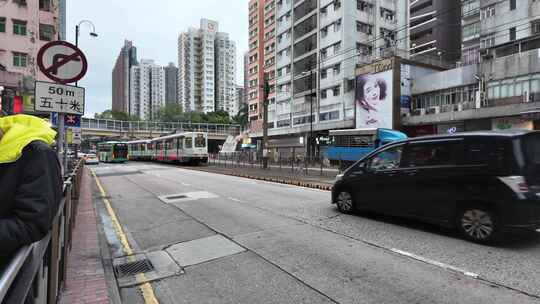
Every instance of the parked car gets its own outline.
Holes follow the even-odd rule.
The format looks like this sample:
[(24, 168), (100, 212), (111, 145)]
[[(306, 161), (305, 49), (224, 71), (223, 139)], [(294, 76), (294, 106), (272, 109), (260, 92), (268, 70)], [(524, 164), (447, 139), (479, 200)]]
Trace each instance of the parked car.
[(92, 153), (88, 154), (87, 153), (85, 160), (85, 164), (90, 165), (92, 165), (99, 164), (99, 160), (96, 154), (90, 154)]
[(342, 174), (337, 177), (332, 190), (332, 201), (342, 213), (351, 213), (356, 210), (366, 210), (391, 215), (417, 219), (455, 228), (467, 239), (479, 243), (489, 243), (498, 238), (503, 231), (514, 228), (531, 229), (540, 229), (540, 132), (515, 130), (502, 132), (490, 131), (414, 138), (388, 144), (374, 151), (350, 167)]

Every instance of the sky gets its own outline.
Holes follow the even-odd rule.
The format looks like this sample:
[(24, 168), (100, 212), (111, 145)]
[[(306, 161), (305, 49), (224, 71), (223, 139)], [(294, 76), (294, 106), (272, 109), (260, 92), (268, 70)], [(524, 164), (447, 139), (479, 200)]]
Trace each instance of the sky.
[(67, 39), (74, 44), (75, 38), (75, 27), (81, 20), (90, 20), (96, 27), (97, 38), (90, 37), (91, 26), (83, 23), (79, 39), (79, 46), (85, 54), (89, 63), (89, 68), (87, 74), (78, 84), (86, 89), (86, 117), (93, 117), (95, 113), (99, 113), (111, 108), (111, 75), (114, 64), (125, 39), (132, 40), (137, 49), (139, 59), (154, 59), (157, 64), (164, 66), (171, 62), (178, 66), (177, 41), (179, 33), (186, 30), (190, 27), (199, 27), (201, 17), (219, 21), (219, 31), (229, 33), (231, 39), (236, 42), (237, 50), (237, 67), (236, 80), (237, 84), (243, 84), (243, 55), (248, 49), (248, 0), (88, 0), (68, 0), (67, 5)]

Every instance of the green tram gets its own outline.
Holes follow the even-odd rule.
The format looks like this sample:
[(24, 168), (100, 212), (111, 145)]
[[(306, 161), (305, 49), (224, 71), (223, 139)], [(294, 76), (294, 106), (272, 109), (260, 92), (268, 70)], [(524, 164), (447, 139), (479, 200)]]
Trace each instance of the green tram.
[(120, 142), (104, 142), (98, 144), (98, 155), (100, 162), (117, 163), (122, 163), (128, 161), (128, 148), (127, 144)]

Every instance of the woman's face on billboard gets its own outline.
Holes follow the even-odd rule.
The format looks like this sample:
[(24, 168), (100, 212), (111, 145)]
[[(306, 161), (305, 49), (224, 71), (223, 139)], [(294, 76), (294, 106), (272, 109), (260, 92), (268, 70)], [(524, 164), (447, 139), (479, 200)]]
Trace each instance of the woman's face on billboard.
[(366, 82), (364, 86), (364, 96), (367, 102), (371, 104), (375, 104), (379, 102), (380, 101), (381, 91), (380, 87), (375, 78), (369, 78)]

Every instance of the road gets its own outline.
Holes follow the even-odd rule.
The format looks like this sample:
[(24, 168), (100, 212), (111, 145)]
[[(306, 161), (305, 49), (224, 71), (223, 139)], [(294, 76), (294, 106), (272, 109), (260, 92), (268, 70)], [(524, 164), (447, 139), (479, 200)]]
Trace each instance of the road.
[[(419, 223), (369, 214), (341, 215), (329, 202), (329, 192), (182, 169), (173, 166), (132, 162), (124, 165), (102, 165), (93, 167), (134, 252), (159, 252), (172, 259), (183, 271), (150, 283), (159, 303), (540, 303), (540, 233), (518, 234), (500, 247), (481, 246), (459, 239), (454, 232)], [(120, 257), (126, 254), (110, 223), (110, 217), (96, 188), (95, 198), (113, 257)], [(145, 303), (138, 288), (128, 284), (120, 290), (125, 303)]]

